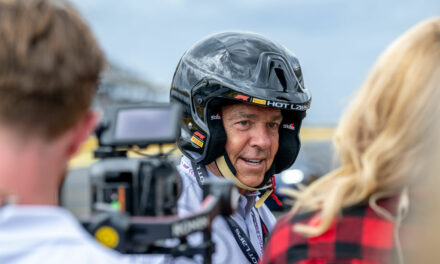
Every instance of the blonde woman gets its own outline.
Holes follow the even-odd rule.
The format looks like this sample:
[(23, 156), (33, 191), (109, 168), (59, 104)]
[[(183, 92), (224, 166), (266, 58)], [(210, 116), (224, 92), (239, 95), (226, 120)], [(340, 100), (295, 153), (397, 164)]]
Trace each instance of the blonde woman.
[(412, 205), (429, 200), (419, 185), (424, 180), (425, 170), (432, 161), (430, 147), (440, 134), (435, 121), (440, 118), (440, 17), (421, 22), (406, 32), (391, 44), (376, 62), (364, 84), (343, 117), (337, 130), (334, 142), (341, 159), (341, 166), (313, 183), (302, 191), (287, 191), (297, 200), (291, 213), (280, 219), (276, 226), (265, 251), (262, 263), (317, 263), (321, 264), (330, 263), (404, 263), (403, 248), (414, 248), (411, 239), (405, 238), (411, 234), (402, 230), (414, 230), (407, 227), (405, 219), (408, 210), (413, 210)]

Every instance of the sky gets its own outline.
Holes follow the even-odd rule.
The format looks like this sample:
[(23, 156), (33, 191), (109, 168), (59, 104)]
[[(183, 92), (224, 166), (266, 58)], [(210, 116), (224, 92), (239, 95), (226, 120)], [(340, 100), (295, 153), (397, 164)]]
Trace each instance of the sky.
[(251, 31), (262, 34), (284, 45), (299, 58), (303, 71), (305, 84), (312, 92), (312, 105), (303, 124), (310, 126), (335, 126), (354, 93), (361, 85), (377, 56), (398, 36), (413, 25), (422, 20), (440, 14), (440, 0), (362, 0), (224, 0), (220, 1), (204, 0), (73, 0), (74, 5), (78, 8), (91, 27), (108, 58), (111, 62), (165, 88), (161, 101), (168, 101), (168, 91), (176, 65), (183, 54), (192, 44), (207, 35), (217, 32), (231, 30)]

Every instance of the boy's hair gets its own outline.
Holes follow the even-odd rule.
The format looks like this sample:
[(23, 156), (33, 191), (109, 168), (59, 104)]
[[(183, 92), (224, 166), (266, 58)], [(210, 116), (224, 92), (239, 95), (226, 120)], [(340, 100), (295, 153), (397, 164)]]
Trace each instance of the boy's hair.
[(83, 114), (88, 110), (97, 86), (100, 71), (103, 65), (103, 55), (89, 28), (74, 8), (64, 0), (0, 0), (0, 124), (12, 127), (25, 136), (35, 135), (48, 139), (56, 137), (75, 125)]

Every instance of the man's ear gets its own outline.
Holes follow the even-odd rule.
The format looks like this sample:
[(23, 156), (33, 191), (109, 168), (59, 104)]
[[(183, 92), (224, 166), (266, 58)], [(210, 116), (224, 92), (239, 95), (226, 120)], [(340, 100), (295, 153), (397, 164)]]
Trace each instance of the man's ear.
[(96, 126), (98, 118), (98, 114), (94, 111), (88, 111), (79, 121), (77, 125), (74, 128), (73, 135), (73, 139), (69, 148), (68, 152), (68, 156), (71, 157), (76, 153), (81, 145), (94, 130)]

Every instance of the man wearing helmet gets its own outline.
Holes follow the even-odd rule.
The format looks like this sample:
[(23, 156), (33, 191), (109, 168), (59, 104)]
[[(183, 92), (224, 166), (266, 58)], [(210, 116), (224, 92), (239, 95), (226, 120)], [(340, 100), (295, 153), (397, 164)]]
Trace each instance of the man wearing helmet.
[[(198, 42), (185, 52), (178, 65), (173, 80), (170, 95), (172, 102), (183, 104), (182, 135), (178, 141), (178, 146), (184, 155), (178, 168), (183, 180), (183, 188), (179, 203), (179, 213), (182, 217), (199, 209), (202, 198), (201, 186), (207, 178), (224, 177), (233, 180), (240, 192), (237, 211), (230, 217), (215, 219), (213, 225), (213, 239), (216, 244), (216, 251), (213, 259), (213, 263), (257, 263), (263, 251), (265, 239), (275, 223), (275, 219), (263, 202), (270, 196), (277, 198), (274, 194), (275, 184), (273, 175), (290, 167), (296, 158), (300, 147), (299, 130), (306, 111), (310, 107), (311, 96), (308, 90), (304, 87), (300, 65), (296, 57), (284, 47), (258, 34), (243, 32), (224, 32), (209, 36)], [(200, 241), (201, 237), (193, 236), (189, 240)]]

